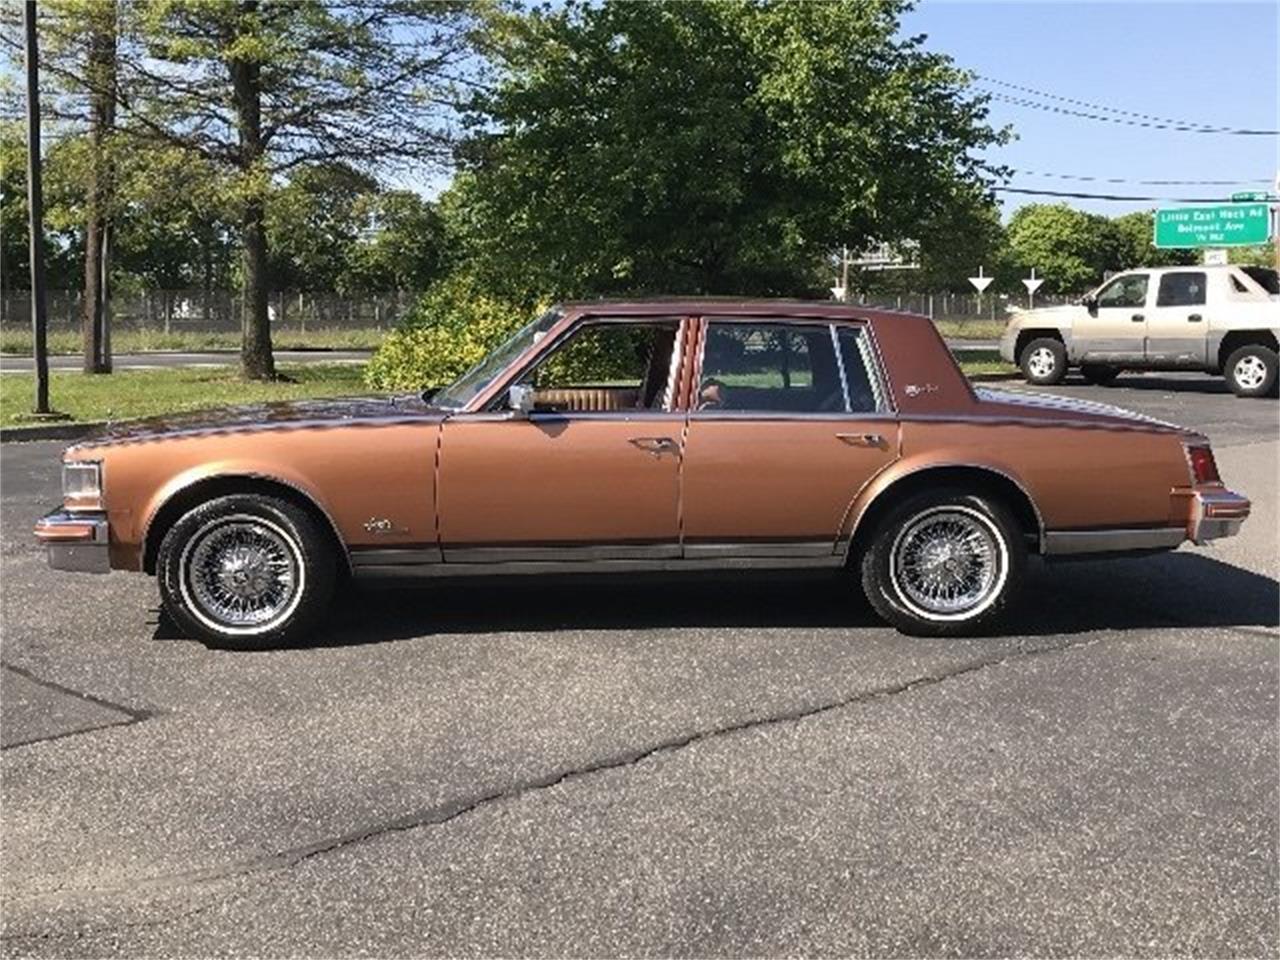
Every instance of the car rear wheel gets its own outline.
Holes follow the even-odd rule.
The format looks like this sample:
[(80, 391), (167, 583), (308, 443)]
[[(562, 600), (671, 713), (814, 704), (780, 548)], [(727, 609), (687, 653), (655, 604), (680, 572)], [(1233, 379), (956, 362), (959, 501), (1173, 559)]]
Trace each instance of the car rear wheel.
[(1038, 338), (1026, 344), (1019, 358), (1019, 365), (1027, 382), (1039, 385), (1052, 385), (1061, 382), (1067, 371), (1067, 360), (1065, 348), (1061, 341), (1051, 338)]
[(176, 522), (161, 542), (157, 563), (161, 599), (167, 612), (183, 631), (220, 648), (261, 649), (306, 638), (327, 610), (335, 586), (337, 567), (329, 539), (309, 512), (288, 501), (265, 495), (239, 494), (216, 498), (189, 511)]
[(903, 633), (920, 636), (955, 636), (981, 633), (1001, 616), (1021, 585), (1026, 565), (1026, 547), (1019, 526), (1006, 507), (994, 499), (955, 490), (918, 494), (897, 507), (882, 521), (861, 561), (862, 586), (871, 605), (882, 617)]
[(1102, 386), (1110, 386), (1122, 372), (1119, 368), (1105, 365), (1086, 364), (1081, 366), (1081, 373), (1085, 380), (1092, 384)]
[(1248, 344), (1232, 352), (1225, 363), (1224, 374), (1233, 393), (1241, 397), (1262, 397), (1274, 393), (1277, 385), (1277, 353), (1262, 344)]

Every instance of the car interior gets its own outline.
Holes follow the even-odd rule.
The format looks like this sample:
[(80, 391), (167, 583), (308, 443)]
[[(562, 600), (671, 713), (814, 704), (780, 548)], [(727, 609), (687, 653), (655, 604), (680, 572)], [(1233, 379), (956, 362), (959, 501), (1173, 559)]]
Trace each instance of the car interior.
[(625, 410), (663, 410), (670, 404), (669, 382), (672, 371), (672, 357), (679, 328), (677, 319), (649, 322), (625, 323), (587, 323), (580, 327), (557, 349), (521, 378), (521, 383), (534, 387), (534, 410), (552, 412), (613, 412)]

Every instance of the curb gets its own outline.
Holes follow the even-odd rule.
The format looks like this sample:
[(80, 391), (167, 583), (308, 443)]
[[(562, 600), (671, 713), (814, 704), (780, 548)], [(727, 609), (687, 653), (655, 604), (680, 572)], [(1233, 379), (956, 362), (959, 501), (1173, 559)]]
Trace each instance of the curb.
[(105, 425), (105, 421), (86, 422), (67, 423), (28, 427), (0, 427), (0, 443), (27, 442), (46, 440), (79, 440)]
[(1011, 372), (1009, 373), (989, 373), (975, 374), (967, 378), (972, 382), (978, 383), (987, 382), (1000, 382), (1020, 379), (1023, 375), (1019, 372)]

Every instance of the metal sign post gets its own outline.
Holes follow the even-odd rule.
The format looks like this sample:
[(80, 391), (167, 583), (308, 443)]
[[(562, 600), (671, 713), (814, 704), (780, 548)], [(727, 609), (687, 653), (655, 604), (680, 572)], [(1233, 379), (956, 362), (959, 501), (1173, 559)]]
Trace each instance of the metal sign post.
[(984, 268), (980, 265), (978, 271), (978, 277), (968, 277), (969, 282), (973, 285), (977, 292), (978, 306), (977, 313), (981, 317), (982, 307), (982, 296), (985, 290), (992, 282), (994, 278), (984, 276)]
[(1034, 265), (1031, 269), (1030, 276), (1021, 281), (1028, 293), (1028, 309), (1034, 309), (1034, 294), (1044, 282), (1043, 278), (1036, 278)]

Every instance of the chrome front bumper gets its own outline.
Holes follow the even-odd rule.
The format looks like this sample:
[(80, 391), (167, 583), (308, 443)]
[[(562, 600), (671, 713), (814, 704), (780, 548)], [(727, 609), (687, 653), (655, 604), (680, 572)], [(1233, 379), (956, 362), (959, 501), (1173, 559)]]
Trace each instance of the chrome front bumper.
[(105, 513), (96, 511), (70, 512), (60, 508), (40, 519), (34, 528), (34, 536), (46, 546), (48, 563), (53, 569), (92, 573), (106, 573), (110, 571), (108, 525)]
[(1232, 536), (1238, 533), (1244, 520), (1251, 514), (1251, 503), (1247, 498), (1223, 488), (1208, 490), (1198, 490), (1192, 495), (1191, 512), (1187, 528), (1187, 537), (1198, 545), (1217, 539)]

